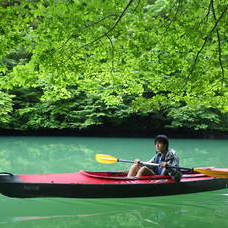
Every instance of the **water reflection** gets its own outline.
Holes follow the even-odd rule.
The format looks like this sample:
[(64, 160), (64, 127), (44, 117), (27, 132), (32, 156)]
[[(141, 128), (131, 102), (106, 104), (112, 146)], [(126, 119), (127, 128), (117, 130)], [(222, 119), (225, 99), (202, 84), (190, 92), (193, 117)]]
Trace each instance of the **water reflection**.
[(89, 148), (86, 144), (79, 143), (76, 138), (42, 138), (30, 137), (28, 138), (20, 137), (18, 138), (1, 138), (0, 161), (2, 171), (28, 173), (66, 172), (77, 171), (73, 168), (77, 166), (79, 170), (85, 168), (84, 164), (86, 164), (86, 168), (90, 168), (90, 164), (94, 164), (94, 150)]
[[(208, 228), (217, 227), (228, 227), (227, 215), (228, 203), (224, 205), (223, 198), (224, 190), (214, 192), (194, 194), (174, 196), (165, 197), (145, 198), (119, 199), (108, 199), (85, 200), (76, 199), (70, 200), (66, 199), (62, 200), (55, 199), (37, 200), (32, 201), (38, 205), (35, 206), (40, 207), (38, 204), (43, 203), (44, 208), (49, 202), (50, 204), (49, 209), (54, 209), (52, 210), (42, 212), (35, 209), (30, 216), (24, 216), (22, 212), (20, 216), (0, 218), (1, 227), (59, 227), (144, 227), (190, 227), (210, 227)], [(31, 204), (31, 200), (26, 200), (27, 202), (23, 206)], [(70, 214), (70, 209), (72, 210)]]
[(228, 156), (227, 158), (228, 146), (228, 140), (218, 140), (198, 139), (175, 139), (171, 141), (174, 148), (176, 149), (180, 156), (181, 160), (181, 165), (187, 167), (206, 167), (210, 166), (219, 167), (227, 167), (227, 162)]
[[(0, 152), (0, 157), (1, 171), (5, 171), (17, 173), (39, 173), (58, 172), (56, 173), (78, 171), (84, 169), (91, 170), (95, 168), (96, 170), (111, 169), (128, 168), (128, 164), (101, 165), (94, 161), (94, 155), (97, 153), (104, 153), (113, 155), (123, 159), (128, 159), (132, 160), (136, 158), (147, 160), (154, 154), (153, 140), (151, 139), (101, 138), (56, 137), (1, 137), (0, 140), (1, 145)], [(181, 165), (187, 167), (201, 167), (205, 166), (226, 167), (227, 162), (226, 157), (228, 144), (227, 140), (191, 140), (171, 139), (171, 145), (178, 153), (181, 160)]]

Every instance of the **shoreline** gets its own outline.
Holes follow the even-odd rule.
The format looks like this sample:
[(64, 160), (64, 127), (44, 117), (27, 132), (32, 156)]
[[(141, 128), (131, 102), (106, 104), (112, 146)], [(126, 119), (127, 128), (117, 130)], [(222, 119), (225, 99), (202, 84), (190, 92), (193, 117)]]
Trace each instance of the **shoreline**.
[(142, 129), (136, 129), (120, 128), (97, 127), (93, 128), (80, 130), (78, 129), (48, 129), (26, 130), (2, 129), (0, 129), (0, 136), (56, 136), (60, 136), (91, 137), (115, 137), (148, 138), (152, 138), (159, 134), (164, 134), (171, 138), (178, 138), (211, 139), (228, 139), (228, 132), (216, 131), (197, 131), (186, 129), (158, 129), (154, 130)]

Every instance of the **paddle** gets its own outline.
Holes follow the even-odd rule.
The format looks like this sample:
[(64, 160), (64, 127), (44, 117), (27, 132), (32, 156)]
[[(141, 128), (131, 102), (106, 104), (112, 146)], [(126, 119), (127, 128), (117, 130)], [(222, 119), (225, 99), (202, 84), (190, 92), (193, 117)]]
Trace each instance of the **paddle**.
[[(100, 163), (107, 164), (111, 164), (119, 162), (131, 163), (135, 163), (134, 161), (128, 160), (124, 160), (117, 158), (114, 157), (110, 155), (102, 154), (97, 154), (96, 157), (96, 161), (98, 161)], [(157, 167), (161, 165), (157, 163), (144, 162), (140, 162), (140, 164), (147, 166), (153, 166)], [(186, 168), (173, 166), (169, 166), (169, 168), (173, 168), (189, 170), (189, 171), (193, 169), (189, 168)]]
[[(172, 166), (169, 166), (169, 168), (175, 168), (181, 170), (187, 170), (191, 171), (191, 170), (198, 173), (204, 174), (208, 176), (223, 178), (228, 178), (228, 169), (222, 168), (188, 168)], [(97, 154), (96, 157), (96, 161), (103, 164), (111, 164), (119, 162), (132, 163), (134, 163), (134, 161), (127, 160), (123, 160), (109, 155), (101, 154)], [(157, 166), (157, 167), (161, 164), (145, 162), (141, 162), (142, 165), (149, 166)]]

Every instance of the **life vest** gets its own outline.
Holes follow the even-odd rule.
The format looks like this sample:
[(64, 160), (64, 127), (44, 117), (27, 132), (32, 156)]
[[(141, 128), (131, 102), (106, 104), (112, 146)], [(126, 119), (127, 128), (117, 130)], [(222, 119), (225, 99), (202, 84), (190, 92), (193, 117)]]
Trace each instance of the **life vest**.
[[(166, 154), (160, 153), (162, 152), (157, 152), (156, 154), (149, 162), (160, 164), (162, 162), (168, 162), (171, 164), (169, 165), (175, 166), (179, 166), (179, 160), (178, 156), (177, 156), (175, 151), (172, 149), (170, 149)], [(154, 167), (153, 169), (157, 175), (164, 175), (164, 174), (166, 170), (166, 168), (162, 168), (158, 166), (159, 167)]]

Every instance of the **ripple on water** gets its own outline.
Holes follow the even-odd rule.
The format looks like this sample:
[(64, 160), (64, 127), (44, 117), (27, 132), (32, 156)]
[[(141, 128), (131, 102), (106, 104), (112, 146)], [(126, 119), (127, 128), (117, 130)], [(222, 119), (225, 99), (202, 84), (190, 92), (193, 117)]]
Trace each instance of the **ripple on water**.
[(84, 227), (88, 226), (95, 227), (168, 227), (189, 227), (189, 223), (193, 228), (202, 227), (214, 227), (213, 224), (217, 224), (216, 227), (228, 227), (227, 216), (228, 206), (228, 202), (225, 202), (228, 194), (226, 190), (210, 192), (162, 197), (136, 198), (112, 199), (61, 199), (57, 198), (35, 199), (16, 199), (0, 197), (1, 206), (6, 205), (5, 210), (1, 210), (0, 220), (1, 228), (20, 227), (26, 228), (29, 227), (56, 227)]

